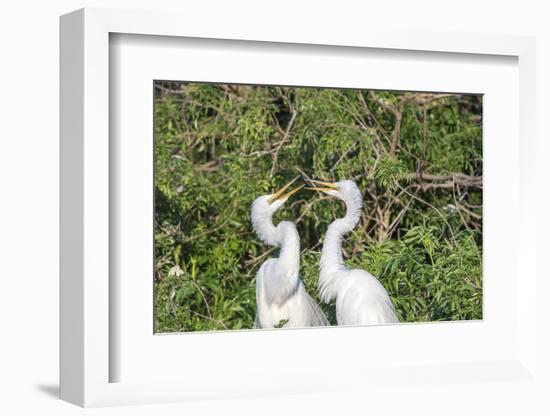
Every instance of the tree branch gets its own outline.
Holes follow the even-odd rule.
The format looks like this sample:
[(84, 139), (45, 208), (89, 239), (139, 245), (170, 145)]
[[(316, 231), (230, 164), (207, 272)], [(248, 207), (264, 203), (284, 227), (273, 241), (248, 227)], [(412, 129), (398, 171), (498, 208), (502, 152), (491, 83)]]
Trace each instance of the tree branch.
[(405, 175), (405, 178), (409, 180), (418, 180), (424, 182), (417, 185), (415, 185), (423, 190), (438, 188), (452, 188), (456, 185), (467, 187), (483, 189), (483, 176), (472, 176), (461, 173), (453, 173), (446, 175), (438, 175), (421, 172), (416, 172)]

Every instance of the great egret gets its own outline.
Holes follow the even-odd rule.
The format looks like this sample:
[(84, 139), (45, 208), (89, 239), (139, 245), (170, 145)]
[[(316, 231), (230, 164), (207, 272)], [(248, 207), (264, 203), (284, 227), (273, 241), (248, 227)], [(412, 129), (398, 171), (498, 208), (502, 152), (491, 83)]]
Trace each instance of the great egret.
[(320, 269), (319, 288), (321, 298), (326, 304), (336, 299), (336, 317), (339, 325), (361, 325), (395, 323), (399, 322), (388, 294), (378, 279), (366, 271), (359, 269), (350, 269), (344, 265), (341, 246), (343, 236), (353, 230), (359, 221), (362, 207), (362, 195), (355, 182), (350, 179), (335, 183), (331, 183), (319, 181), (311, 181), (324, 187), (306, 188), (321, 191), (331, 196), (341, 199), (346, 204), (346, 213), (344, 217), (334, 220), (329, 226), (326, 233), (320, 263)]
[(303, 187), (303, 185), (289, 192), (284, 193), (297, 177), (276, 193), (262, 196), (256, 199), (252, 205), (251, 216), (253, 227), (259, 238), (265, 243), (271, 246), (280, 246), (280, 253), (278, 258), (271, 258), (262, 264), (256, 276), (256, 291), (257, 313), (255, 326), (261, 328), (323, 326), (328, 325), (328, 321), (319, 307), (308, 294), (299, 276), (300, 260), (300, 240), (296, 227), (292, 222), (282, 221), (277, 226), (273, 226), (272, 215), (286, 202), (288, 198)]

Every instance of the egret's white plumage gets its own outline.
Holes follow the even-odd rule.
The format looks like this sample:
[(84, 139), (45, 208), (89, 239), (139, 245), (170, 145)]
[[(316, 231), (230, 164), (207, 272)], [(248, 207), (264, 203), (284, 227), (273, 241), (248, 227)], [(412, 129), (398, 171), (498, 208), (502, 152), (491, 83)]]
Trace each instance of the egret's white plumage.
[(252, 224), (259, 238), (268, 245), (280, 247), (280, 253), (278, 258), (271, 258), (262, 264), (256, 276), (256, 291), (257, 313), (255, 326), (261, 328), (323, 326), (328, 325), (328, 321), (319, 307), (306, 291), (303, 283), (299, 276), (300, 260), (300, 241), (296, 227), (292, 222), (284, 221), (275, 226), (272, 221), (272, 216), (284, 203), (295, 190), (281, 196), (288, 185), (276, 194), (262, 196), (255, 200), (252, 206), (251, 214)]
[(339, 325), (366, 325), (392, 323), (399, 322), (388, 294), (378, 279), (365, 270), (348, 268), (344, 265), (341, 246), (343, 236), (353, 230), (359, 221), (362, 208), (362, 195), (354, 181), (346, 180), (333, 184), (314, 180), (325, 188), (312, 188), (341, 199), (346, 204), (346, 213), (344, 217), (337, 219), (330, 224), (327, 230), (321, 255), (319, 287), (321, 299), (327, 303), (336, 300), (336, 317)]

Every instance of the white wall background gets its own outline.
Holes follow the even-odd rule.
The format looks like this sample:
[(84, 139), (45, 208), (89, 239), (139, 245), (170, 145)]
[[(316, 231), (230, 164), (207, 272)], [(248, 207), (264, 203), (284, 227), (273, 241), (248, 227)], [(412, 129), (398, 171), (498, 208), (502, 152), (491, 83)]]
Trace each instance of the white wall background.
[[(58, 376), (58, 95), (58, 16), (81, 7), (104, 7), (177, 10), (202, 16), (218, 14), (230, 20), (232, 14), (249, 14), (251, 19), (276, 19), (281, 25), (306, 24), (309, 19), (326, 22), (327, 31), (337, 31), (340, 25), (369, 25), (375, 22), (398, 22), (404, 27), (430, 27), (436, 30), (448, 30), (537, 35), (539, 171), (536, 179), (541, 193), (539, 216), (539, 260), (541, 265), (549, 249), (545, 239), (550, 227), (546, 218), (549, 176), (544, 165), (548, 156), (550, 132), (546, 122), (550, 109), (548, 98), (550, 91), (550, 43), (549, 12), (545, 10), (546, 1), (495, 1), (465, 0), (451, 2), (418, 0), (414, 1), (326, 1), (306, 2), (279, 0), (275, 2), (245, 1), (94, 0), (82, 1), (56, 0), (21, 0), (3, 3), (0, 15), (0, 84), (0, 193), (0, 324), (0, 414), (77, 414), (84, 410), (57, 400)], [(493, 414), (550, 414), (550, 404), (545, 400), (550, 384), (538, 388), (495, 383), (476, 388), (457, 383), (452, 394), (436, 385), (429, 390), (412, 389), (407, 397), (371, 397), (366, 391), (364, 397), (351, 397), (345, 393), (317, 396), (240, 400), (91, 410), (96, 414), (106, 415), (177, 414), (331, 414), (391, 414), (393, 400), (410, 402), (411, 413), (456, 415)], [(544, 294), (550, 291), (550, 283), (543, 281), (539, 288), (539, 308), (540, 368), (549, 376), (549, 301)]]

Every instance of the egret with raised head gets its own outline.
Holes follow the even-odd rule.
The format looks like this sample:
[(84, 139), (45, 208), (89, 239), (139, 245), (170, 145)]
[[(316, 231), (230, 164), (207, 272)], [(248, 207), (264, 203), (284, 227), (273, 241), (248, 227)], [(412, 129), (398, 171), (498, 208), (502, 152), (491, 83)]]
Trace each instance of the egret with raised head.
[(366, 325), (395, 323), (399, 322), (392, 303), (386, 290), (376, 277), (364, 270), (348, 268), (344, 263), (342, 253), (342, 242), (344, 235), (352, 231), (359, 222), (362, 209), (362, 194), (354, 181), (348, 180), (332, 183), (313, 180), (315, 187), (305, 189), (320, 191), (342, 200), (346, 207), (345, 217), (334, 220), (329, 226), (325, 236), (320, 263), (319, 289), (321, 298), (326, 304), (336, 300), (336, 316), (338, 325)]
[(272, 220), (274, 214), (288, 199), (292, 195), (301, 189), (303, 185), (285, 193), (297, 177), (276, 193), (262, 196), (256, 199), (252, 204), (251, 217), (254, 230), (260, 239), (268, 245), (280, 247), (279, 257), (266, 260), (259, 269), (256, 276), (256, 294), (257, 312), (255, 326), (259, 328), (327, 326), (328, 321), (320, 308), (307, 292), (299, 275), (300, 265), (300, 241), (298, 232), (295, 224), (289, 221), (282, 221), (275, 226)]

